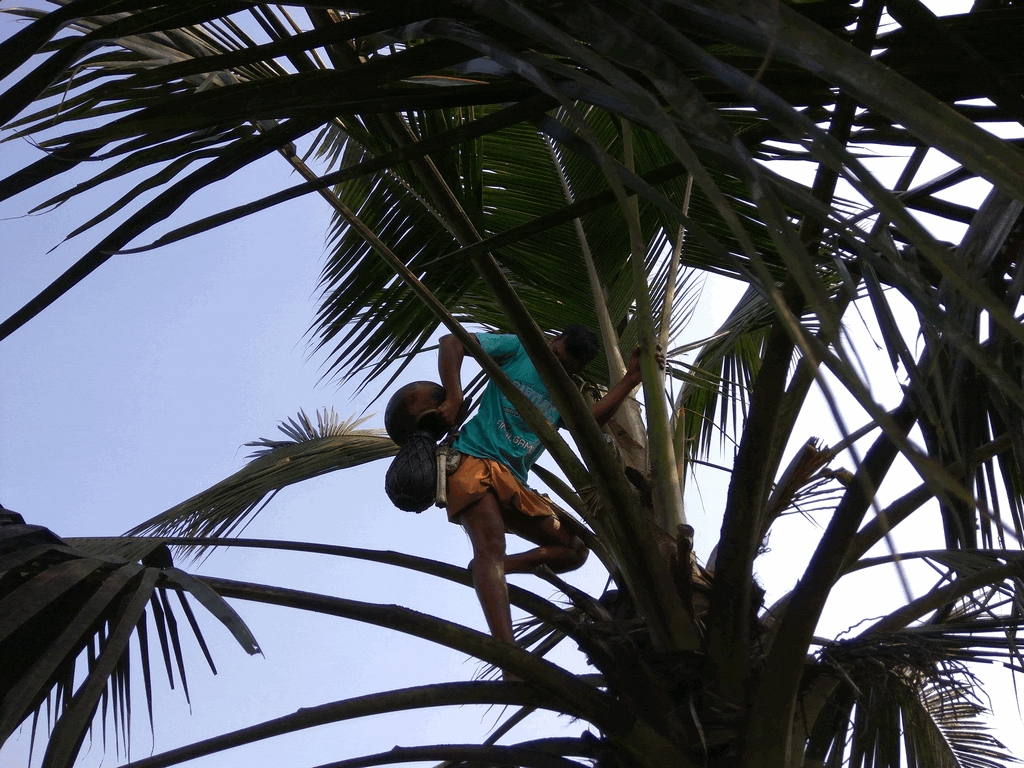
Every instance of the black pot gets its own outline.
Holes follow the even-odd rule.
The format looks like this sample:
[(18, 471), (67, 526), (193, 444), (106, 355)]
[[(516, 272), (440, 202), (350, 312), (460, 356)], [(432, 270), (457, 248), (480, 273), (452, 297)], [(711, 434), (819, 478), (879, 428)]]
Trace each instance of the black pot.
[(385, 429), (394, 442), (402, 447), (415, 431), (424, 431), (432, 434), (436, 443), (448, 430), (448, 425), (436, 415), (436, 409), (446, 401), (445, 390), (439, 384), (429, 381), (416, 381), (403, 386), (390, 398), (385, 411)]
[(407, 511), (420, 513), (435, 502), (437, 478), (436, 439), (430, 431), (415, 431), (407, 440), (393, 460), (386, 474), (385, 491), (397, 508)]

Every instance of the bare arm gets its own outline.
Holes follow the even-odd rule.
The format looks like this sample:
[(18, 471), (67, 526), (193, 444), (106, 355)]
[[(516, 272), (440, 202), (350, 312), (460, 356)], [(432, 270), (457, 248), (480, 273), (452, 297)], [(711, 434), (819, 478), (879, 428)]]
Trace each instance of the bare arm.
[[(598, 425), (602, 426), (607, 423), (626, 399), (642, 381), (640, 367), (640, 347), (638, 346), (633, 350), (625, 376), (603, 397), (593, 406), (592, 413)], [(665, 364), (665, 358), (659, 345), (656, 349), (655, 357), (660, 369), (664, 370)]]
[(450, 426), (457, 426), (459, 422), (463, 403), (463, 391), (461, 383), (461, 368), (465, 352), (464, 346), (453, 334), (442, 336), (439, 342), (438, 369), (441, 382), (446, 394), (446, 401), (439, 407), (438, 412)]

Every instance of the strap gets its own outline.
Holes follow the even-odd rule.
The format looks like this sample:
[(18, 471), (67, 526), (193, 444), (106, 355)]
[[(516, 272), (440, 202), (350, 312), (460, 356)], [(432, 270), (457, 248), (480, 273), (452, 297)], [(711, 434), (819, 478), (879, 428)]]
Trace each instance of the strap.
[(441, 508), (446, 508), (447, 504), (447, 476), (448, 454), (451, 449), (450, 442), (446, 441), (440, 444), (436, 450), (436, 460), (437, 464), (435, 496), (435, 505)]

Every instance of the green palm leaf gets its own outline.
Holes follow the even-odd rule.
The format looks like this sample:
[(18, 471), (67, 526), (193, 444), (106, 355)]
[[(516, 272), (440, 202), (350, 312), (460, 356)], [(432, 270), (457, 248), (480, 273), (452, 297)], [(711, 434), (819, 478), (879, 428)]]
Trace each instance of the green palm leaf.
[(333, 410), (318, 411), (315, 425), (303, 411), (279, 427), (289, 439), (285, 440), (260, 439), (246, 444), (256, 449), (243, 469), (208, 489), (135, 527), (128, 535), (175, 535), (219, 538), (229, 536), (254, 517), (279, 490), (292, 484), (328, 473), (394, 455), (399, 449), (382, 430), (357, 429), (366, 418), (341, 420)]
[(754, 377), (758, 371), (771, 313), (764, 299), (753, 289), (748, 289), (719, 330), (709, 338), (693, 345), (699, 347), (699, 352), (693, 363), (687, 367), (691, 371), (676, 401), (676, 429), (674, 438), (683, 473), (689, 469), (689, 458), (707, 458), (716, 431), (723, 441), (738, 433), (742, 420), (738, 407), (745, 412), (748, 393)]
[[(416, 302), (408, 287), (394, 281), (392, 271), (378, 261), (357, 233), (338, 221), (338, 246), (325, 268), (322, 285), (326, 297), (317, 322), (321, 346), (343, 333), (331, 356), (349, 363), (336, 374), (348, 376), (369, 365), (368, 381), (399, 355), (419, 349), (438, 324)], [(509, 331), (508, 321), (488, 294), (479, 293), (472, 272), (455, 268), (459, 256), (454, 238), (425, 199), (405, 194), (406, 185), (386, 174), (345, 183), (340, 198), (385, 241), (395, 243), (396, 253), (420, 275), (420, 279), (460, 317), (471, 317), (490, 328)], [(495, 233), (519, 227), (565, 205), (546, 141), (534, 128), (515, 124), (478, 142), (483, 209), (490, 213), (481, 223)], [(499, 256), (521, 298), (538, 308), (534, 318), (545, 328), (558, 329), (573, 321), (598, 325), (579, 242), (568, 221), (516, 242), (506, 242)], [(621, 347), (628, 352), (635, 340), (635, 330), (627, 327), (627, 316), (632, 300), (632, 278), (625, 266), (628, 248), (621, 216), (613, 209), (582, 219), (601, 282), (606, 289), (613, 322), (624, 336)], [(657, 296), (664, 292), (664, 230), (657, 230), (657, 210), (645, 208), (645, 229), (651, 241), (647, 268), (656, 276), (651, 289)], [(558, 157), (573, 189), (582, 194), (606, 187), (593, 166), (578, 159)], [(594, 121), (602, 126), (606, 142), (616, 143), (618, 134), (608, 114), (594, 112)], [(378, 321), (371, 330), (355, 320), (370, 314)], [(507, 188), (502, 179), (515, 178), (526, 186)], [(406, 228), (417, 233), (415, 238), (403, 236)], [(607, 367), (600, 358), (594, 364), (595, 369)]]

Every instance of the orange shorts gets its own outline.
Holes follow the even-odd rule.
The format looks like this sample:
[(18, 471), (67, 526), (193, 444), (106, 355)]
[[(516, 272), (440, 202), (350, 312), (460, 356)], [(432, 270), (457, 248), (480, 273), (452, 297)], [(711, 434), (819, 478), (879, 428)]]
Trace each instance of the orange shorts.
[(468, 507), (490, 492), (494, 493), (502, 510), (514, 509), (531, 517), (556, 516), (554, 505), (544, 496), (528, 488), (505, 466), (495, 460), (464, 455), (458, 469), (447, 479), (447, 509), (449, 522), (458, 522), (456, 518)]

